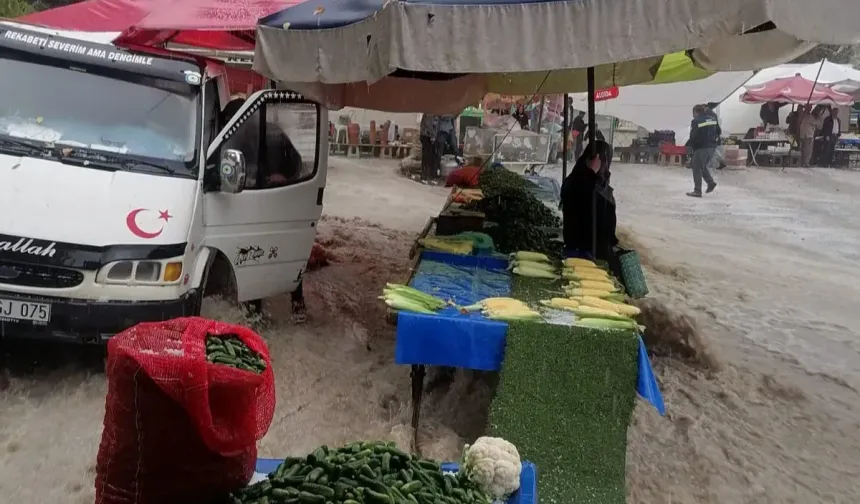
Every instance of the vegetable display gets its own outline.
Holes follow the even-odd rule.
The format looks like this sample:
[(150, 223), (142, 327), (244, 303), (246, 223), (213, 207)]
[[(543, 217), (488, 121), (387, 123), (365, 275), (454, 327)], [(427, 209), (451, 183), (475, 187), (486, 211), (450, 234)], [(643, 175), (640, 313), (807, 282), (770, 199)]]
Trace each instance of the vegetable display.
[(306, 457), (287, 459), (264, 480), (231, 495), (231, 504), (488, 504), (493, 500), (473, 482), (465, 471), (455, 474), (443, 473), (440, 463), (403, 452), (390, 442), (355, 442), (336, 449), (321, 446)]
[(215, 364), (219, 364), (260, 374), (266, 370), (266, 363), (260, 355), (252, 350), (240, 339), (236, 336), (231, 334), (219, 335), (208, 334), (205, 339), (206, 353), (206, 357), (207, 361)]
[(562, 248), (561, 242), (555, 240), (553, 235), (542, 228), (557, 228), (561, 226), (560, 218), (528, 190), (535, 185), (516, 173), (504, 169), (482, 170), (479, 180), (479, 186), (483, 194), (483, 199), (466, 204), (466, 208), (480, 211), (485, 214), (487, 221), (498, 224), (485, 230), (493, 238), (497, 251), (505, 253), (521, 250), (531, 250), (554, 256), (559, 256)]

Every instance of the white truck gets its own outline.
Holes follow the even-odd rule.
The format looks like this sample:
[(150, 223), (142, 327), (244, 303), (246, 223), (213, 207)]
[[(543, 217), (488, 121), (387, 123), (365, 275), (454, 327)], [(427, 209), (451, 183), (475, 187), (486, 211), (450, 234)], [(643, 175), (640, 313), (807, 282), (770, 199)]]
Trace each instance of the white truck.
[(188, 55), (141, 53), (33, 27), (0, 22), (0, 338), (45, 338), (97, 343), (137, 323), (198, 314), (205, 294), (233, 294), (236, 302), (248, 302), (296, 290), (306, 266), (322, 209), (327, 163), (328, 120), (326, 109), (290, 91), (266, 90), (252, 95), (230, 119), (221, 112), (229, 98), (222, 67)]

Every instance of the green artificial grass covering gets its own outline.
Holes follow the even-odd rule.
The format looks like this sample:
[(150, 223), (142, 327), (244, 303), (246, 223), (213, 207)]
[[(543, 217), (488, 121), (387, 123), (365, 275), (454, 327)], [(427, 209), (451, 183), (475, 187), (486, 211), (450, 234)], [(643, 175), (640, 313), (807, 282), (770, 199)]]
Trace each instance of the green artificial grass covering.
[[(628, 331), (605, 331), (522, 321), (509, 324), (505, 357), (498, 390), (490, 408), (489, 435), (505, 438), (517, 446), (522, 458), (534, 462), (538, 468), (538, 493), (541, 502), (559, 504), (621, 504), (625, 502), (625, 475), (626, 435), (633, 408), (637, 375), (638, 336)], [(514, 277), (512, 297), (531, 303), (552, 297), (551, 292), (561, 283), (529, 278)]]

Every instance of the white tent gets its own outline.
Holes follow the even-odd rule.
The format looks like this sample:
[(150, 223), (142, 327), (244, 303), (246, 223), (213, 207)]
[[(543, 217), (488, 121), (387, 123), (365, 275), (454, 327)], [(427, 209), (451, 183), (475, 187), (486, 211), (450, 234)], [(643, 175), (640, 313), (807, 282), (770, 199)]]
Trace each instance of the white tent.
[[(701, 80), (669, 84), (628, 86), (620, 88), (618, 98), (596, 103), (596, 114), (613, 116), (630, 122), (649, 130), (672, 130), (676, 132), (676, 143), (684, 144), (688, 137), (693, 105), (711, 102), (720, 102), (750, 79), (753, 74), (750, 70), (736, 72), (720, 72)], [(584, 92), (572, 95), (574, 108), (587, 111), (587, 96)]]

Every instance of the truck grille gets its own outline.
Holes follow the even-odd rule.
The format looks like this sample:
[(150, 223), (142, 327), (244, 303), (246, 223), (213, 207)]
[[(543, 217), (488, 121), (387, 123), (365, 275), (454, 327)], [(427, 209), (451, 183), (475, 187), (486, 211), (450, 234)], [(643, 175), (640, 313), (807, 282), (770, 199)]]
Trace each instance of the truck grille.
[(85, 275), (75, 270), (35, 264), (26, 264), (7, 261), (0, 261), (0, 284), (45, 288), (69, 288), (82, 284)]

